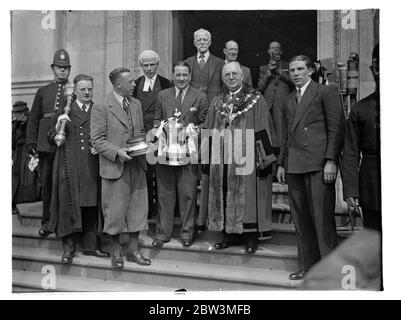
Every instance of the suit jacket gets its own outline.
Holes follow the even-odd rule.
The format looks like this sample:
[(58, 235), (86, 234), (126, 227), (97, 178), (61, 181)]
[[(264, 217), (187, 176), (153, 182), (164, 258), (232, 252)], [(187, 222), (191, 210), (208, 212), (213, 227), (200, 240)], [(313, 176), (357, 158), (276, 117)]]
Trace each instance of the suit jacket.
[[(156, 108), (156, 112), (154, 124), (158, 126), (161, 120), (166, 120), (173, 116), (176, 107), (181, 113), (181, 119), (183, 119), (186, 125), (192, 123), (195, 125), (200, 125), (205, 121), (208, 110), (208, 103), (207, 96), (199, 90), (189, 86), (182, 103), (181, 106), (177, 103), (175, 87), (169, 88), (164, 90), (159, 93)], [(190, 110), (195, 109), (197, 110)]]
[(290, 79), (288, 71), (288, 63), (282, 60), (281, 65), (278, 71), (279, 74), (273, 77), (271, 75), (268, 71), (268, 65), (261, 66), (259, 72), (258, 89), (264, 96), (268, 106), (270, 115), (273, 120), (273, 126), (271, 129), (272, 136), (271, 137), (273, 147), (279, 147), (281, 142), (281, 132), (282, 130), (281, 125), (283, 104), (292, 90), (294, 89), (294, 85)]
[[(144, 125), (147, 132), (149, 130), (153, 128), (153, 122), (155, 114), (155, 111), (158, 93), (162, 90), (166, 89), (171, 87), (171, 81), (159, 75), (157, 75), (155, 82), (153, 92), (143, 92), (145, 81), (145, 76), (139, 77), (135, 82), (136, 85), (133, 93), (133, 97), (137, 99), (141, 102), (142, 108)], [(160, 90), (155, 90), (155, 88), (160, 88)]]
[[(128, 147), (128, 139), (144, 131), (141, 103), (136, 98), (129, 98), (130, 102), (130, 111), (133, 124), (133, 133), (128, 118), (112, 91), (108, 96), (104, 105), (94, 105), (92, 108), (90, 128), (92, 144), (99, 154), (100, 177), (107, 179), (119, 179), (124, 171), (125, 163), (120, 160), (117, 155), (120, 148)], [(130, 161), (138, 161), (146, 171), (146, 156), (138, 156)]]
[(345, 119), (339, 96), (335, 90), (331, 87), (318, 84), (312, 80), (306, 89), (298, 106), (297, 104), (295, 90), (291, 93), (284, 104), (282, 122), (282, 140), (280, 154), (278, 164), (285, 167), (287, 173), (305, 173), (322, 170), (327, 159), (337, 161), (344, 143), (345, 125)]
[[(218, 94), (221, 89), (223, 85), (221, 74), (222, 69), (224, 65), (224, 60), (217, 57), (210, 53), (208, 60), (210, 61), (209, 72), (209, 80), (207, 96), (209, 102)], [(198, 63), (197, 58), (197, 54), (188, 58), (184, 62), (188, 63), (191, 68), (191, 71), (194, 70), (194, 63)]]
[(63, 88), (65, 83), (53, 82), (45, 86), (39, 88), (35, 96), (29, 116), (27, 128), (27, 144), (35, 144), (38, 152), (54, 153), (56, 151), (55, 146), (50, 146), (48, 142), (47, 135), (53, 124), (52, 119), (52, 114), (60, 109), (62, 110), (66, 104), (66, 101)]

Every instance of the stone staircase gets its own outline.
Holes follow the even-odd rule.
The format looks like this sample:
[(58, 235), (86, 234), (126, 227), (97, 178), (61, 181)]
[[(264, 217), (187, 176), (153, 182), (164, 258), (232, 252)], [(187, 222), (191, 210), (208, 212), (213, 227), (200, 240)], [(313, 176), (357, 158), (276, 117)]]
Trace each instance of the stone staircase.
[[(215, 250), (212, 245), (221, 238), (221, 234), (207, 231), (199, 235), (191, 248), (184, 248), (179, 241), (174, 239), (159, 249), (155, 249), (151, 245), (155, 231), (155, 221), (151, 219), (149, 223), (149, 230), (140, 234), (143, 255), (152, 259), (152, 265), (148, 267), (141, 266), (126, 261), (124, 270), (115, 270), (110, 267), (110, 259), (82, 256), (79, 245), (72, 265), (64, 265), (60, 263), (62, 252), (61, 242), (52, 235), (47, 238), (40, 237), (37, 233), (40, 226), (41, 202), (17, 205), (21, 214), (13, 216), (12, 262), (13, 272), (13, 292), (67, 291), (78, 292), (140, 292), (144, 291), (171, 292), (181, 289), (189, 291), (213, 291), (286, 290), (295, 289), (300, 285), (300, 281), (290, 281), (287, 276), (297, 269), (297, 252), (294, 226), (291, 222), (285, 186), (274, 185), (273, 201), (273, 239), (259, 243), (258, 251), (252, 255), (246, 254), (243, 247), (236, 246), (223, 250)], [(48, 269), (55, 270), (56, 287), (41, 286)], [(180, 222), (175, 220), (174, 234), (178, 235)]]

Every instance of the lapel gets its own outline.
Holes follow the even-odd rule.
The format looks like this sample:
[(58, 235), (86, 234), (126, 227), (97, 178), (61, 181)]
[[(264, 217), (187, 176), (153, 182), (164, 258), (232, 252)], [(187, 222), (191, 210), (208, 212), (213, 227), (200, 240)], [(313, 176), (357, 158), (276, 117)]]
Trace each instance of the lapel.
[[(173, 116), (174, 113), (176, 108), (177, 108), (178, 112), (179, 110), (182, 114), (182, 105), (180, 106), (177, 102), (176, 95), (175, 86), (174, 86), (169, 89), (170, 94), (168, 95), (170, 96), (169, 103), (167, 103), (166, 108), (166, 117), (167, 119)], [(187, 93), (188, 95), (188, 92)]]
[[(130, 127), (127, 116), (122, 108), (119, 103), (113, 92), (111, 92), (108, 97), (107, 103), (111, 113), (123, 124), (128, 128), (130, 128)], [(131, 103), (130, 106), (131, 108)]]
[(318, 85), (312, 79), (310, 83), (304, 93), (301, 99), (300, 104), (296, 105), (295, 94), (295, 90), (294, 92), (291, 100), (294, 105), (296, 109), (295, 114), (292, 130), (293, 131), (303, 116), (309, 108), (311, 104), (311, 103), (317, 94), (318, 92)]
[(210, 82), (212, 77), (215, 70), (216, 70), (217, 60), (214, 56), (210, 53), (208, 61), (210, 62), (209, 69), (209, 84)]
[(78, 104), (75, 99), (71, 105), (71, 111), (73, 111), (73, 115), (79, 125), (81, 125), (89, 119), (89, 114), (90, 110), (89, 110), (86, 112), (82, 111), (78, 105)]
[(192, 89), (190, 85), (184, 97), (181, 107), (182, 119), (188, 113), (194, 102), (194, 101), (196, 98)]
[(143, 92), (143, 90), (145, 82), (145, 76), (142, 76), (139, 81), (138, 90), (138, 91)]
[(88, 109), (84, 114), (83, 119), (81, 123), (81, 125), (82, 125), (88, 121), (90, 120), (90, 116), (93, 104), (94, 104), (92, 100)]

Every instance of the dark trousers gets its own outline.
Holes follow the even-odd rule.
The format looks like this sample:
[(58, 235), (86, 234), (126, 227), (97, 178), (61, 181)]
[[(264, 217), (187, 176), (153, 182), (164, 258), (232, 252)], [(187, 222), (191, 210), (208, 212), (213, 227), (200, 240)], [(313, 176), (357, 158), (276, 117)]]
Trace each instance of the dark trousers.
[(364, 225), (365, 228), (373, 229), (380, 232), (382, 231), (382, 225), (381, 216), (381, 212), (365, 209), (363, 209), (363, 213)]
[(40, 179), (42, 186), (42, 192), (43, 210), (41, 222), (42, 223), (42, 227), (47, 228), (47, 225), (50, 219), (50, 205), (52, 189), (52, 175), (54, 158), (55, 154), (53, 153), (39, 153), (39, 173)]
[(174, 222), (174, 212), (176, 204), (176, 200), (178, 197), (178, 205), (182, 224), (181, 229), (181, 239), (186, 240), (192, 240), (196, 223), (195, 218), (197, 191), (197, 184), (198, 170), (196, 165), (188, 164), (189, 165), (173, 167), (175, 166), (159, 165), (157, 168), (158, 194), (159, 204), (159, 208), (157, 216), (156, 239), (167, 241), (171, 240)]
[(81, 234), (82, 240), (82, 251), (93, 251), (99, 248), (97, 231), (98, 225), (98, 207), (81, 207), (82, 225), (82, 233), (73, 233), (62, 238), (63, 242), (63, 248), (64, 252), (76, 252), (76, 243), (77, 239)]
[(148, 201), (149, 207), (148, 216), (149, 220), (157, 215), (157, 190), (156, 169), (156, 165), (152, 165), (148, 164), (147, 166), (146, 177), (147, 181), (148, 197)]
[(293, 216), (296, 230), (299, 261), (300, 270), (308, 270), (317, 262), (333, 250), (337, 243), (337, 239), (335, 217), (335, 185), (323, 183), (323, 171), (319, 171), (303, 174), (287, 174), (288, 192), (291, 212)]

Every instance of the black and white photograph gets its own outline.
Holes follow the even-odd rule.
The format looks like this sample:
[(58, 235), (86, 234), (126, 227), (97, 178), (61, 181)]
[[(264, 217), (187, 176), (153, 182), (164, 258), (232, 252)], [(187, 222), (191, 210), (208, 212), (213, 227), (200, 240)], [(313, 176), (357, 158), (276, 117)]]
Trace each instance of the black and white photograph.
[[(4, 199), (2, 216), (9, 216), (8, 234), (11, 250), (6, 252), (5, 261), (11, 258), (10, 285), (6, 290), (13, 299), (28, 297), (41, 299), (50, 293), (72, 296), (83, 294), (143, 294), (184, 299), (198, 293), (204, 298), (224, 299), (226, 292), (234, 300), (246, 291), (251, 299), (264, 299), (263, 293), (280, 292), (281, 297), (294, 292), (369, 292), (380, 298), (393, 278), (383, 270), (383, 239), (387, 236), (384, 222), (398, 210), (382, 206), (383, 137), (380, 100), (383, 95), (380, 72), (382, 9), (378, 5), (358, 8), (357, 3), (333, 9), (294, 6), (267, 8), (268, 4), (237, 8), (229, 6), (193, 9), (177, 4), (138, 10), (133, 3), (117, 9), (91, 8), (46, 10), (45, 6), (8, 8), (9, 24), (2, 27), (9, 35), (10, 47), (4, 59), (10, 62), (10, 78), (6, 77), (10, 106), (3, 106), (3, 116), (12, 146), (11, 160), (3, 165), (11, 180), (7, 182), (10, 196)], [(164, 310), (158, 305), (148, 312), (163, 315)], [(247, 309), (237, 305), (234, 312), (247, 315)]]

